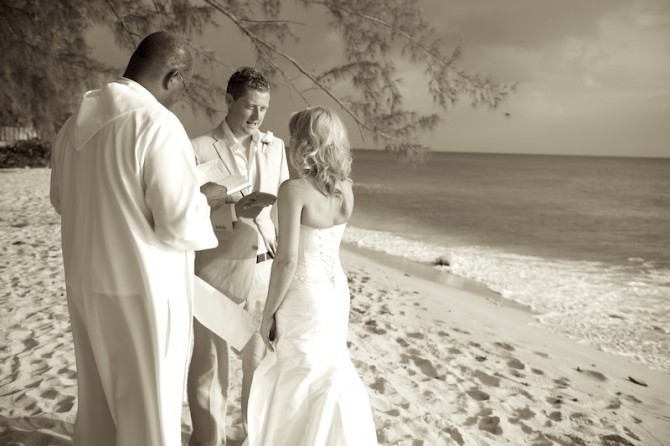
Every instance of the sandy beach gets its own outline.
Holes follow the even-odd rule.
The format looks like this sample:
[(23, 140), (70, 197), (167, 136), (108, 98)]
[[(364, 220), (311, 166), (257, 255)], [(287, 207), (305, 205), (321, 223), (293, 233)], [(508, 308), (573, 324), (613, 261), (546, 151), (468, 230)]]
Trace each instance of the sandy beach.
[[(342, 248), (342, 260), (350, 282), (352, 297), (349, 337), (351, 357), (369, 391), (380, 445), (651, 445), (670, 445), (670, 375), (635, 364), (628, 360), (558, 336), (535, 325), (532, 313), (458, 281), (446, 284), (423, 278), (419, 270), (390, 264), (348, 245)], [(0, 445), (70, 445), (76, 409), (76, 371), (63, 278), (59, 218), (49, 205), (49, 169), (0, 169), (0, 227), (2, 293), (0, 303)], [(239, 396), (241, 379), (240, 360), (233, 361), (235, 399), (229, 406), (229, 445), (240, 445), (243, 436), (240, 425)], [(182, 438), (184, 445), (191, 431), (188, 407), (183, 405)]]

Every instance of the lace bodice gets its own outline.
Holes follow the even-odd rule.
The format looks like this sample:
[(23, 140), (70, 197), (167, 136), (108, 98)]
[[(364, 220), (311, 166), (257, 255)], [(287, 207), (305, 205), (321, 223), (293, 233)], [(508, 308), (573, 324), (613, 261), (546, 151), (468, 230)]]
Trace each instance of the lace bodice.
[(346, 277), (343, 272), (339, 258), (339, 248), (346, 224), (340, 224), (329, 228), (319, 229), (301, 225), (299, 245), (299, 254), (297, 268), (289, 289), (300, 289), (327, 286), (333, 286), (342, 281), (346, 282)]

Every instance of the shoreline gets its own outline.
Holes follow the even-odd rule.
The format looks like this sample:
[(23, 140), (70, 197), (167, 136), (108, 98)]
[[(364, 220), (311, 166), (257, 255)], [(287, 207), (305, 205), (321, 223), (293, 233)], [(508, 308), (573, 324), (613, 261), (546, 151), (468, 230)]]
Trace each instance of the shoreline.
[[(537, 322), (553, 333), (557, 333), (578, 343), (589, 343), (595, 347), (632, 360), (647, 367), (670, 374), (669, 342), (667, 325), (668, 311), (663, 311), (667, 285), (661, 282), (662, 270), (643, 270), (639, 285), (633, 276), (636, 263), (623, 267), (596, 262), (563, 260), (557, 261), (544, 258), (491, 251), (479, 251), (458, 245), (434, 244), (385, 230), (367, 229), (354, 225), (349, 227), (342, 245), (343, 249), (353, 250), (379, 262), (447, 286), (454, 286), (487, 296), (499, 305), (521, 308), (532, 314)], [(446, 262), (445, 267), (436, 263)]]
[[(619, 445), (664, 445), (670, 442), (670, 374), (641, 365), (623, 357), (551, 332), (534, 320), (532, 313), (522, 306), (505, 306), (474, 290), (440, 283), (433, 280), (412, 275), (403, 270), (368, 257), (367, 252), (354, 250), (347, 246), (340, 251), (345, 270), (364, 277), (376, 278), (375, 286), (395, 291), (394, 298), (411, 299), (406, 303), (415, 313), (401, 311), (402, 321), (391, 319), (384, 330), (395, 333), (407, 332), (410, 338), (421, 338), (420, 334), (440, 335), (433, 348), (440, 348), (439, 339), (446, 342), (445, 348), (456, 356), (444, 355), (442, 366), (453, 371), (471, 370), (472, 376), (464, 386), (466, 395), (512, 412), (519, 411), (519, 395), (525, 395), (530, 402), (527, 407), (544, 413), (549, 419), (544, 425), (549, 431), (564, 421), (568, 421), (576, 433), (586, 436), (586, 442), (581, 442), (571, 435), (565, 437), (544, 435), (558, 444), (573, 445), (596, 444)], [(615, 414), (621, 426), (631, 421), (639, 425), (644, 416), (647, 436), (633, 435), (631, 440), (616, 436), (600, 435), (600, 444), (587, 427), (597, 424), (582, 411), (587, 408), (602, 421)], [(536, 443), (518, 438), (508, 444), (555, 444), (551, 442)], [(493, 388), (497, 390), (506, 389), (509, 393), (501, 392), (499, 401), (487, 392)], [(493, 432), (509, 432), (498, 418)], [(571, 406), (572, 412), (567, 420), (561, 410)], [(489, 443), (480, 439), (467, 444), (501, 444), (496, 441)], [(421, 356), (412, 358), (415, 364), (422, 364)], [(448, 373), (444, 378), (449, 385), (454, 385)], [(412, 331), (403, 324), (412, 319)], [(451, 347), (454, 341), (466, 350)], [(627, 405), (626, 414), (616, 412)], [(402, 380), (396, 380), (395, 386), (403, 386)], [(374, 323), (372, 333), (376, 331), (380, 324)], [(440, 370), (435, 361), (430, 361), (436, 370)], [(607, 430), (616, 423), (606, 423)], [(381, 308), (387, 306), (382, 297)], [(448, 410), (445, 417), (454, 417)], [(510, 405), (507, 398), (518, 403)], [(520, 428), (527, 433), (528, 425)], [(467, 359), (460, 357), (465, 351)], [(359, 298), (354, 294), (352, 302)]]
[[(632, 367), (642, 369), (661, 376), (665, 376), (670, 386), (670, 372), (652, 368), (644, 364), (638, 363), (623, 355), (605, 350), (586, 341), (577, 340), (552, 331), (534, 317), (541, 315), (528, 306), (503, 297), (500, 293), (492, 290), (485, 285), (472, 279), (462, 277), (447, 271), (439, 269), (429, 264), (408, 259), (384, 252), (365, 247), (356, 246), (354, 242), (341, 242), (341, 252), (343, 265), (346, 271), (345, 257), (357, 263), (361, 262), (377, 266), (383, 269), (394, 271), (399, 274), (392, 276), (399, 281), (407, 281), (406, 286), (411, 286), (413, 278), (421, 282), (433, 284), (433, 295), (441, 292), (444, 296), (445, 302), (436, 301), (447, 306), (456, 303), (449, 295), (457, 296), (459, 307), (466, 307), (470, 299), (477, 304), (489, 305), (498, 308), (508, 309), (517, 313), (512, 316), (518, 323), (531, 325), (533, 329), (555, 338), (560, 342), (574, 345), (581, 349), (590, 350), (595, 354), (610, 356), (614, 362), (621, 361), (628, 364)], [(509, 313), (505, 316), (513, 315)]]
[(340, 244), (342, 250), (357, 254), (376, 262), (403, 272), (407, 276), (413, 276), (452, 288), (456, 288), (464, 291), (484, 297), (497, 305), (521, 309), (533, 315), (539, 314), (527, 305), (505, 298), (499, 293), (492, 290), (484, 284), (475, 280), (457, 275), (445, 269), (438, 268), (434, 265), (409, 259), (363, 246), (357, 246), (355, 242), (344, 242)]

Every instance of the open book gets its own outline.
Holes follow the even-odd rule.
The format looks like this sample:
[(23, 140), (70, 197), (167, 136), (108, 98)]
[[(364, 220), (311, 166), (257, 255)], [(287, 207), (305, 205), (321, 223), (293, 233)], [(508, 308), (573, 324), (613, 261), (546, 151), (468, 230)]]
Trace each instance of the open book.
[(221, 160), (215, 160), (209, 162), (203, 163), (196, 166), (196, 174), (198, 181), (200, 187), (207, 183), (212, 182), (220, 185), (226, 187), (228, 196), (252, 186), (246, 176), (238, 175), (230, 175), (226, 170)]

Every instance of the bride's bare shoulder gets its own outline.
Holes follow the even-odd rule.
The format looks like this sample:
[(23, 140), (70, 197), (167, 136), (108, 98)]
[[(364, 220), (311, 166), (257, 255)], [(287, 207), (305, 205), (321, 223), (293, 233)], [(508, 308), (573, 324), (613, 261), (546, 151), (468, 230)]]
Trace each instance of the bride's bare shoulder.
[(292, 196), (303, 195), (308, 192), (309, 184), (302, 178), (298, 178), (296, 179), (289, 179), (285, 181), (280, 185), (279, 192), (279, 196)]

